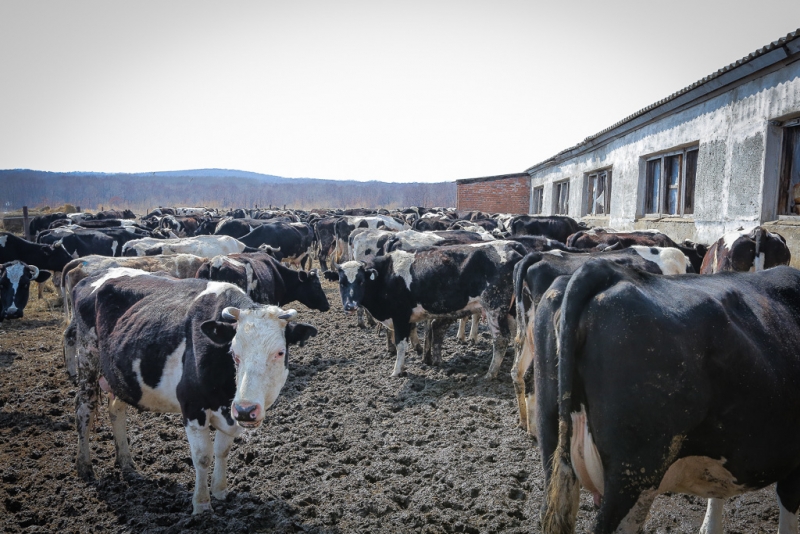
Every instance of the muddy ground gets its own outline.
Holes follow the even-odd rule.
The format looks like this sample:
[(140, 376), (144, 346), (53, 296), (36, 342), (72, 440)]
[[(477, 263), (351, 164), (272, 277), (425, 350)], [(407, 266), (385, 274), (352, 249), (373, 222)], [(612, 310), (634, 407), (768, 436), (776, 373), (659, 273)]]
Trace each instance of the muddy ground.
[[(448, 335), (442, 368), (426, 367), (415, 354), (407, 360), (407, 377), (389, 378), (394, 359), (386, 355), (384, 336), (355, 327), (355, 319), (343, 316), (337, 289), (324, 281), (333, 309), (326, 313), (312, 312), (297, 304), (300, 320), (316, 325), (321, 333), (304, 347), (291, 350), (289, 380), (264, 424), (233, 445), (229, 467), (229, 498), (214, 502), (214, 514), (191, 517), (194, 474), (188, 444), (178, 415), (129, 413), (130, 446), (141, 477), (125, 481), (114, 466), (114, 446), (105, 405), (91, 443), (96, 480), (87, 484), (75, 474), (74, 386), (66, 379), (61, 352), (62, 317), (60, 308), (51, 308), (32, 297), (24, 319), (0, 322), (0, 532), (365, 532), (539, 532), (538, 512), (542, 494), (541, 461), (534, 441), (517, 428), (516, 407), (509, 373), (512, 357), (507, 356), (497, 382), (487, 382), (483, 377), (491, 358), (491, 341), (484, 325), (477, 345), (461, 345)], [(773, 487), (728, 500), (725, 509), (725, 531), (733, 533), (777, 532), (778, 511)], [(645, 530), (652, 532), (698, 532), (705, 509), (705, 500), (683, 495), (659, 496)], [(588, 493), (582, 495), (578, 532), (588, 531), (595, 516)], [(52, 304), (56, 298), (52, 292), (45, 295)]]

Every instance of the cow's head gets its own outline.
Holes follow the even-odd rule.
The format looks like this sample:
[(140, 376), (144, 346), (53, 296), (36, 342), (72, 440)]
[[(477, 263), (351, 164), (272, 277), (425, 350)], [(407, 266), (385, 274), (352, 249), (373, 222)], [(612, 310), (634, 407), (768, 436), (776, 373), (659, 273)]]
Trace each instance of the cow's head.
[(288, 376), (288, 352), (287, 343), (303, 342), (316, 333), (316, 329), (309, 325), (297, 324), (288, 329), (289, 321), (298, 313), (294, 310), (283, 310), (275, 306), (257, 306), (246, 309), (227, 307), (221, 312), (221, 320), (210, 320), (201, 324), (201, 330), (214, 343), (220, 345), (230, 344), (230, 351), (236, 367), (236, 391), (231, 408), (231, 416), (242, 427), (258, 427), (263, 420), (265, 412), (274, 403)]
[(40, 271), (37, 267), (18, 261), (14, 261), (0, 265), (0, 321), (4, 318), (21, 318), (29, 297), (29, 287), (31, 281), (44, 282), (50, 277), (50, 273), (46, 271)]
[(377, 270), (371, 268), (367, 268), (365, 262), (355, 261), (349, 261), (339, 265), (335, 265), (336, 271), (327, 271), (325, 274), (326, 279), (333, 281), (338, 280), (343, 307), (345, 312), (351, 313), (355, 312), (362, 302), (366, 293), (368, 285), (376, 280), (378, 276)]
[(306, 290), (299, 292), (300, 298), (297, 299), (307, 307), (324, 312), (330, 310), (330, 305), (323, 289), (316, 268), (307, 272), (303, 271), (298, 271), (298, 277), (299, 281)]

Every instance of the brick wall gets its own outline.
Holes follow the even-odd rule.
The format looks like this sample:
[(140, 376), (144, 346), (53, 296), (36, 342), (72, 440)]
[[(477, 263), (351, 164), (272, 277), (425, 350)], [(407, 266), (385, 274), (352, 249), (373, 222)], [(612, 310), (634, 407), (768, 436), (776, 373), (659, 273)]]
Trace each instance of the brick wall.
[(477, 210), (490, 213), (506, 213), (527, 214), (529, 209), (530, 193), (530, 178), (526, 176), (468, 183), (457, 183), (457, 209), (461, 211), (472, 210)]

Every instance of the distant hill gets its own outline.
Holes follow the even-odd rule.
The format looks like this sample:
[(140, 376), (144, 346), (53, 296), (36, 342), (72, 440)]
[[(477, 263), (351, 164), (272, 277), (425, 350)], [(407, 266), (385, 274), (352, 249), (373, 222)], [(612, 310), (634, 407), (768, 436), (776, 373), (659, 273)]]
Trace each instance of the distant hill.
[(284, 206), (297, 209), (371, 207), (393, 208), (403, 206), (455, 206), (456, 187), (454, 182), (424, 183), (405, 183), (342, 181), (308, 178), (288, 178), (239, 170), (207, 169), (137, 173), (67, 172), (52, 172), (24, 169), (0, 170), (0, 210), (5, 211), (19, 210), (23, 205), (32, 208), (53, 207), (68, 203), (92, 211), (104, 208), (130, 208), (138, 214), (159, 206), (202, 206), (222, 208)]

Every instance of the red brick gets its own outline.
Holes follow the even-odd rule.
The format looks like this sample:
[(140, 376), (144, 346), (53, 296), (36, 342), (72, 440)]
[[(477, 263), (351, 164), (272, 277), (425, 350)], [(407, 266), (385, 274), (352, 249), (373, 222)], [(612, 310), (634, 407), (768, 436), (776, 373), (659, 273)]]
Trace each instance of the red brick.
[(518, 177), (471, 183), (457, 183), (457, 209), (461, 211), (476, 210), (491, 213), (509, 213), (524, 214), (528, 213), (530, 196), (530, 179), (526, 177)]

